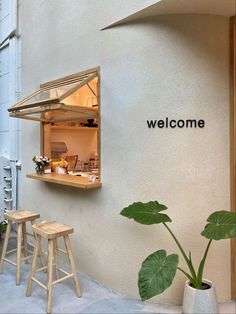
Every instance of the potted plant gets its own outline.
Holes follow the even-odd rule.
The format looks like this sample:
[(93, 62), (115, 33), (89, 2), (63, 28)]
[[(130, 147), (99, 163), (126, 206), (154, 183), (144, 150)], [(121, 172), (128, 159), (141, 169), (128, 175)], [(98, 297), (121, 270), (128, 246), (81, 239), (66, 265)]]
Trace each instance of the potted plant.
[(43, 174), (45, 170), (45, 167), (49, 166), (49, 165), (51, 161), (47, 156), (33, 156), (32, 160), (36, 165), (35, 169), (37, 174)]
[(184, 295), (183, 306), (183, 313), (218, 313), (218, 305), (213, 285), (210, 281), (203, 279), (204, 267), (209, 249), (213, 240), (227, 239), (236, 237), (236, 212), (218, 211), (211, 214), (207, 220), (207, 224), (200, 234), (209, 240), (198, 268), (194, 267), (190, 251), (188, 255), (169, 226), (171, 221), (170, 217), (162, 212), (168, 208), (164, 205), (152, 200), (148, 203), (136, 202), (125, 208), (121, 211), (121, 215), (134, 220), (139, 223), (147, 225), (156, 224), (162, 224), (174, 240), (186, 264), (188, 271), (178, 266), (180, 257), (176, 254), (167, 255), (166, 250), (159, 250), (151, 254), (143, 262), (138, 277), (138, 284), (140, 297), (144, 301), (164, 292), (167, 288), (171, 286), (177, 270), (183, 273), (187, 278)]
[(5, 233), (7, 226), (7, 222), (8, 221), (4, 220), (0, 222), (0, 240), (2, 240), (3, 236), (4, 232)]

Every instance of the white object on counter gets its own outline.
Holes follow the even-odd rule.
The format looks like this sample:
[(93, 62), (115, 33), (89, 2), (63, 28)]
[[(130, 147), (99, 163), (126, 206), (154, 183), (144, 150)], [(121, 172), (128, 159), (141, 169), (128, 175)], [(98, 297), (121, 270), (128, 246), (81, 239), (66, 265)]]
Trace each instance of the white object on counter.
[(62, 167), (56, 167), (55, 170), (57, 174), (66, 174), (66, 169)]
[(91, 174), (88, 175), (88, 180), (89, 182), (93, 182), (93, 184), (96, 180), (96, 176)]

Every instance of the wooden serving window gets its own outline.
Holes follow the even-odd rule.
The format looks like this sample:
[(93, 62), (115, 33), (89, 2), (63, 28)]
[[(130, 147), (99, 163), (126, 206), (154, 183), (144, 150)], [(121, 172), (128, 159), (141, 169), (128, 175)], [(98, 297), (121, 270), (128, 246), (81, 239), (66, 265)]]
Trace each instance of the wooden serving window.
[(47, 155), (52, 159), (51, 166), (52, 172), (43, 175), (33, 174), (28, 174), (27, 177), (40, 180), (87, 189), (97, 188), (101, 186), (100, 145), (100, 75), (99, 68), (94, 68), (89, 70), (72, 75), (40, 85), (40, 89), (28, 97), (25, 98), (9, 109), (10, 115), (12, 117), (39, 121), (41, 125), (41, 155)]

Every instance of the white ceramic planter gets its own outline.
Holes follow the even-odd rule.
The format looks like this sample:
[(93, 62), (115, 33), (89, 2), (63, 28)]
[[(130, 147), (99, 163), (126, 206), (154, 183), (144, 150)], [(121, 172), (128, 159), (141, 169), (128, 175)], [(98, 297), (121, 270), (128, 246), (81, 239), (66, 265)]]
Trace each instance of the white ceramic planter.
[(185, 286), (183, 302), (183, 313), (186, 314), (215, 314), (219, 313), (219, 311), (216, 294), (215, 289), (211, 282), (205, 279), (202, 281), (210, 286), (210, 288), (205, 290), (196, 289), (190, 286), (189, 285), (189, 281), (186, 281)]

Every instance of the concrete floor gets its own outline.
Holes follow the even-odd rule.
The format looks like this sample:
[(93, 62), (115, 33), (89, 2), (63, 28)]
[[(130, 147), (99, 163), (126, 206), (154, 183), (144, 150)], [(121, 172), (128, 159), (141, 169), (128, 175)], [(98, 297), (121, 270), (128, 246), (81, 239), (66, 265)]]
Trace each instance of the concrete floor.
[[(73, 280), (69, 279), (59, 284), (55, 285), (53, 289), (52, 310), (53, 313), (163, 313), (182, 313), (181, 306), (158, 304), (147, 302), (144, 303), (139, 300), (130, 298), (113, 292), (94, 281), (93, 281), (83, 274), (79, 274), (79, 278), (82, 290), (82, 298), (77, 298), (74, 291)], [(0, 313), (45, 313), (46, 309), (46, 292), (34, 282), (32, 297), (25, 296), (30, 264), (22, 264), (22, 282), (20, 286), (15, 286), (15, 267), (14, 267), (5, 262), (4, 267), (4, 272), (0, 276)], [(225, 314), (236, 314), (236, 302), (230, 302), (228, 303), (220, 304), (220, 313)], [(46, 274), (42, 273), (38, 273), (37, 278), (46, 283)], [(10, 258), (14, 261), (15, 257), (13, 253)]]

